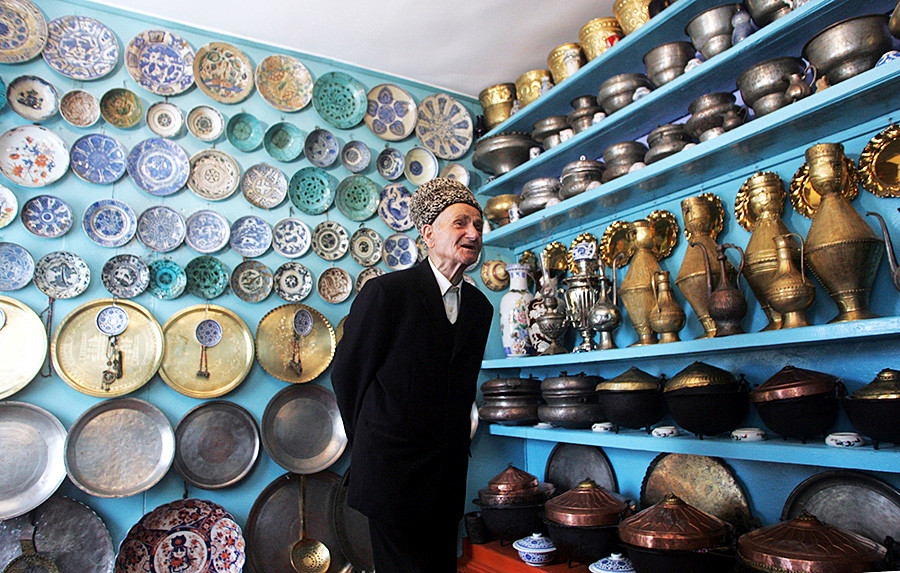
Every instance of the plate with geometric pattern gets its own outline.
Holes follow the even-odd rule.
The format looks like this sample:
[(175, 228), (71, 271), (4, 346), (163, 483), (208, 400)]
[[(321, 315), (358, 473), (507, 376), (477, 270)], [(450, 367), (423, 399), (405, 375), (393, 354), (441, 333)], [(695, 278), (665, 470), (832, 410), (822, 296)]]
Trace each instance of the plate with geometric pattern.
[(9, 64), (25, 62), (39, 55), (46, 45), (48, 38), (48, 25), (44, 16), (39, 8), (29, 0), (4, 0), (0, 5), (0, 20), (3, 24), (0, 28), (0, 63)]
[(219, 201), (230, 197), (237, 189), (241, 181), (241, 170), (239, 165), (233, 157), (226, 153), (216, 149), (207, 149), (194, 154), (190, 160), (190, 174), (187, 182), (189, 189), (201, 198), (210, 201)]
[(99, 184), (110, 184), (115, 182), (125, 173), (127, 168), (125, 147), (113, 137), (98, 133), (92, 133), (79, 138), (72, 146), (70, 157), (72, 171), (80, 178), (90, 183)]
[(451, 160), (457, 159), (465, 155), (472, 143), (473, 137), (473, 124), (471, 116), (463, 105), (447, 94), (441, 93), (424, 97), (418, 108), (415, 132), (422, 145), (440, 158)]
[(245, 198), (251, 204), (264, 209), (273, 209), (282, 203), (287, 194), (288, 184), (286, 177), (278, 168), (264, 163), (260, 163), (250, 167), (244, 173), (241, 179), (240, 187)]
[(73, 213), (68, 204), (60, 198), (50, 195), (38, 195), (26, 201), (21, 210), (21, 219), (24, 227), (34, 235), (44, 238), (57, 238), (66, 234), (73, 224)]
[(76, 80), (92, 80), (101, 78), (112, 72), (118, 62), (119, 48), (115, 34), (104, 24), (90, 17), (70, 15), (58, 18), (50, 22), (48, 26), (49, 33), (46, 45), (43, 50), (43, 57), (47, 64), (58, 73)]
[(321, 168), (315, 167), (308, 167), (299, 169), (291, 178), (288, 187), (289, 198), (296, 208), (309, 215), (318, 215), (324, 213), (333, 203), (338, 182), (336, 178)]

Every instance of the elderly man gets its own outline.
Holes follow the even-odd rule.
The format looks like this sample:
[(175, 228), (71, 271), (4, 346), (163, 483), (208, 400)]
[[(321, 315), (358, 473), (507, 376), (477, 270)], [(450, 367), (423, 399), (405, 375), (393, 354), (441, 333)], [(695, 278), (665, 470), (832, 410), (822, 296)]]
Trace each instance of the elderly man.
[(451, 572), (455, 570), (458, 525), (463, 513), (470, 439), (470, 409), (475, 397), (477, 378), (492, 318), (492, 306), (478, 289), (462, 281), (464, 269), (477, 261), (482, 245), (482, 211), (470, 190), (455, 180), (439, 178), (420, 186), (412, 198), (411, 216), (429, 248), (429, 258), (412, 268), (369, 280), (353, 302), (334, 360), (332, 381), (352, 451), (348, 504), (368, 516), (377, 573)]

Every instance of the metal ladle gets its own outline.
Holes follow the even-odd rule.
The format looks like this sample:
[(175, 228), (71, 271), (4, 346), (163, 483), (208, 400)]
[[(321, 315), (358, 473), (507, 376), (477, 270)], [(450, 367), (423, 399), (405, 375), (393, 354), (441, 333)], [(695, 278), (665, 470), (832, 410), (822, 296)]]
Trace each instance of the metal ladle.
[(290, 562), (297, 573), (325, 573), (329, 568), (331, 561), (330, 551), (323, 542), (310, 538), (305, 538), (304, 505), (306, 493), (306, 476), (301, 474), (300, 479), (299, 514), (299, 539), (291, 546)]
[(37, 552), (34, 537), (35, 533), (34, 516), (31, 515), (31, 524), (22, 529), (20, 536), (20, 542), (22, 554), (14, 559), (3, 569), (3, 573), (60, 573), (57, 565), (49, 558)]

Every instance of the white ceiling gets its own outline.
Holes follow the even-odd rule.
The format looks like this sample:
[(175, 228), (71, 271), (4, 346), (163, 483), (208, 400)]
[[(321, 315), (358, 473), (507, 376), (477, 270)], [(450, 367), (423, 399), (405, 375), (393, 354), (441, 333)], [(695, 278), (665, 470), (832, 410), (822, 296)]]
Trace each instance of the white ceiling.
[(332, 0), (327, 2), (302, 0), (100, 0), (101, 3), (199, 27), (319, 55), (422, 82), (472, 96), (497, 83), (512, 82), (525, 71), (547, 67), (546, 57), (551, 50), (565, 42), (577, 42), (579, 28), (593, 18), (612, 15), (613, 0), (461, 0)]

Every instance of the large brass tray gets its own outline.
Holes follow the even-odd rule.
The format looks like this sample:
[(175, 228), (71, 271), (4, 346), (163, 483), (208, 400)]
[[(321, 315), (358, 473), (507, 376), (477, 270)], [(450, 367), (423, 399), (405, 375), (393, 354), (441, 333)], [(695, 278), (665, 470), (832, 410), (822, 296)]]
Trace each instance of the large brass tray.
[[(159, 369), (164, 353), (164, 339), (162, 329), (148, 309), (130, 300), (102, 298), (81, 305), (68, 314), (60, 324), (53, 336), (51, 346), (51, 359), (57, 374), (69, 385), (82, 393), (96, 397), (117, 397), (130, 393), (146, 384)], [(102, 373), (109, 368), (107, 355), (108, 337), (99, 330), (96, 324), (96, 317), (102, 309), (115, 303), (128, 314), (129, 320), (127, 328), (118, 338), (118, 346), (123, 356), (122, 377), (114, 381), (108, 392), (102, 388)]]
[[(244, 321), (232, 311), (212, 304), (191, 306), (176, 312), (164, 325), (165, 350), (159, 371), (161, 378), (173, 389), (190, 397), (204, 399), (218, 397), (231, 391), (241, 384), (249, 373), (254, 360), (254, 338)], [(197, 324), (206, 319), (213, 319), (222, 326), (222, 339), (214, 346), (206, 349), (208, 377), (198, 376), (201, 351), (201, 346), (195, 335)]]
[(0, 295), (0, 400), (24, 388), (38, 373), (46, 357), (47, 349), (47, 335), (43, 324), (38, 316), (30, 307), (11, 297)]
[[(299, 303), (293, 303), (277, 307), (264, 316), (258, 326), (256, 334), (257, 359), (266, 372), (283, 381), (293, 383), (303, 383), (315, 379), (329, 366), (333, 358), (336, 344), (334, 330), (326, 318), (312, 307)], [(303, 369), (299, 373), (291, 367), (294, 337), (294, 314), (301, 309), (306, 309), (311, 315), (313, 320), (311, 333), (298, 338), (300, 363)]]

